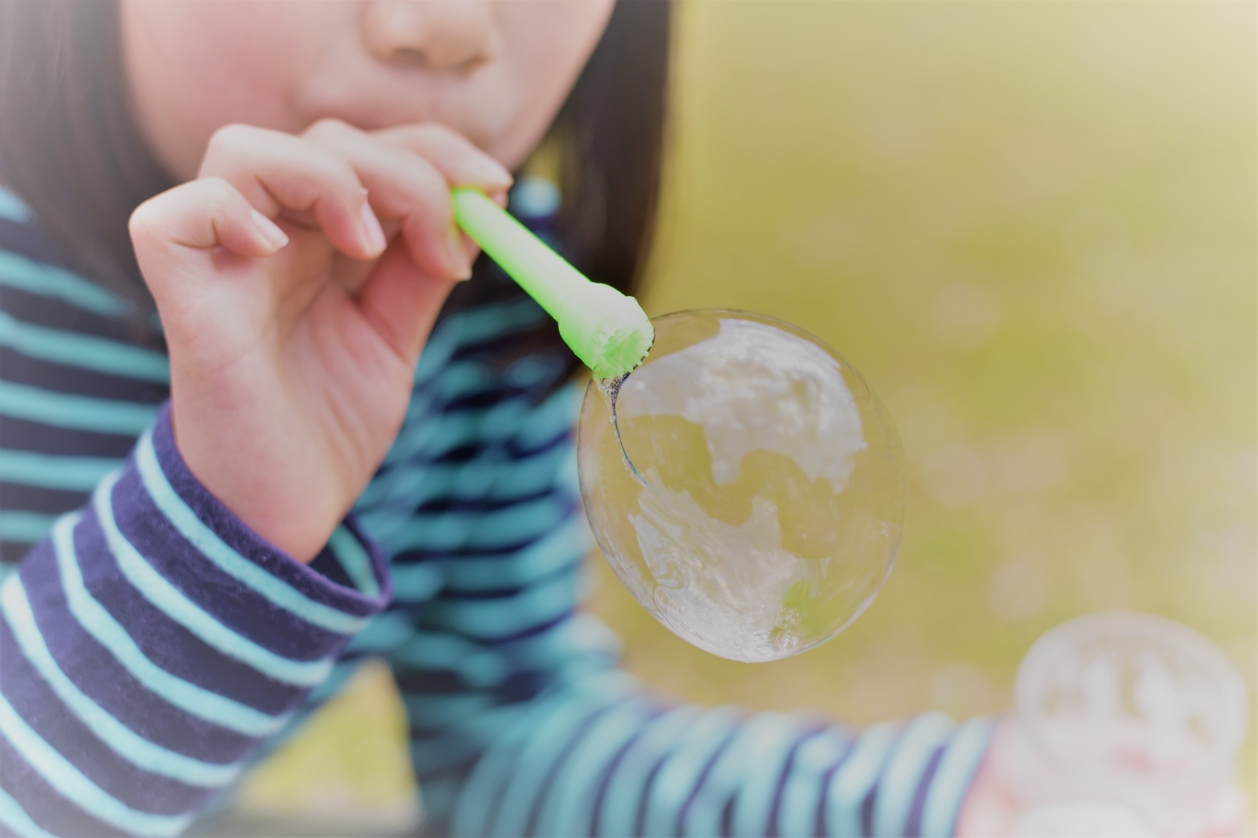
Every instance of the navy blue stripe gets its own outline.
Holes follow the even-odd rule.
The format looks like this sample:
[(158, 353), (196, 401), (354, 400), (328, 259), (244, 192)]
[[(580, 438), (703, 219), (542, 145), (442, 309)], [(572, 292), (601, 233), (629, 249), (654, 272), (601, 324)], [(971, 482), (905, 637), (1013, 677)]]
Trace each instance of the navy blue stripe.
[(27, 451), (55, 456), (79, 456), (124, 459), (135, 444), (136, 437), (129, 434), (100, 433), (81, 429), (62, 428), (17, 418), (0, 415), (0, 441), (6, 449)]
[[(568, 757), (577, 746), (587, 731), (601, 718), (617, 706), (614, 704), (609, 704), (588, 715), (578, 726), (567, 741), (563, 745), (549, 767), (546, 775), (538, 789), (529, 809), (522, 832), (526, 836), (534, 836), (538, 825), (537, 821), (556, 777)], [(536, 836), (536, 838), (554, 838), (551, 836)]]
[(84, 581), (89, 591), (137, 643), (146, 656), (161, 668), (182, 679), (271, 715), (278, 715), (289, 707), (295, 697), (292, 687), (269, 679), (250, 666), (225, 656), (164, 614), (133, 587), (123, 575), (107, 545), (99, 523), (93, 515), (85, 518), (75, 531), (75, 546), (80, 556), (91, 556), (95, 559), (84, 569)]
[[(154, 511), (150, 514), (127, 516), (118, 520), (119, 529), (161, 575), (177, 587), (182, 593), (225, 626), (269, 650), (289, 658), (306, 661), (327, 657), (346, 641), (345, 637), (314, 626), (290, 611), (279, 607), (221, 570), (185, 539), (165, 517)], [(119, 480), (114, 491), (116, 497), (146, 497), (146, 490), (137, 472), (128, 468)]]
[(905, 829), (905, 838), (917, 838), (921, 835), (922, 819), (926, 796), (930, 788), (932, 779), (938, 768), (943, 756), (945, 747), (940, 745), (934, 752), (928, 761), (922, 773), (910, 807)]
[[(30, 600), (36, 623), (54, 658), (85, 694), (122, 723), (143, 737), (173, 751), (215, 763), (231, 763), (254, 744), (254, 740), (183, 712), (140, 685), (106, 648), (100, 645), (74, 618), (63, 599), (33, 595)], [(28, 591), (62, 591), (62, 583), (49, 542), (45, 540), (39, 544), (20, 568), (21, 578)], [(86, 545), (76, 539), (76, 549), (83, 550)]]
[(4, 737), (0, 735), (0, 785), (22, 808), (35, 823), (52, 834), (88, 838), (128, 838), (126, 834), (88, 815), (53, 789), (11, 746)]
[[(10, 565), (14, 565), (23, 560), (30, 551), (33, 544), (29, 542), (6, 541), (0, 541), (0, 563)], [(0, 496), (0, 509), (5, 508), (3, 498)]]
[[(165, 777), (148, 773), (122, 758), (100, 740), (69, 710), (30, 664), (12, 636), (6, 621), (0, 619), (0, 684), (10, 685), (4, 694), (27, 724), (50, 745), (73, 762), (80, 771), (102, 789), (132, 808), (150, 813), (175, 815), (199, 806), (208, 796), (208, 789), (191, 787)], [(14, 690), (11, 686), (20, 684), (22, 688)]]
[(130, 321), (94, 313), (72, 305), (68, 302), (29, 292), (10, 286), (0, 286), (0, 308), (15, 318), (30, 324), (114, 340), (135, 346), (165, 353), (165, 343), (159, 331), (144, 327)]
[(154, 382), (141, 380), (133, 377), (112, 375), (107, 373), (30, 357), (5, 346), (0, 346), (0, 367), (5, 381), (35, 387), (45, 391), (142, 404), (157, 405), (169, 397), (169, 386)]
[(83, 505), (88, 497), (88, 492), (51, 489), (4, 481), (0, 481), (0, 509), (7, 511), (21, 510), (56, 516), (75, 509)]
[(797, 753), (804, 743), (825, 730), (825, 726), (820, 725), (804, 731), (792, 745), (790, 749), (775, 787), (774, 795), (770, 808), (766, 838), (779, 838), (778, 824), (784, 791), (787, 781), (792, 773)]

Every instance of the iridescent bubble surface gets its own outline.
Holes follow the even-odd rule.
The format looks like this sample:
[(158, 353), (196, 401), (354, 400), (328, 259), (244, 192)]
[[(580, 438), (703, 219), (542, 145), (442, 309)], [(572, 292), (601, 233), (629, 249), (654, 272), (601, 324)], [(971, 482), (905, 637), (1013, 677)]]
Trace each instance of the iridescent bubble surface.
[(670, 630), (704, 650), (736, 661), (767, 661), (797, 654), (834, 636), (864, 610), (886, 579), (898, 548), (904, 513), (904, 475), (900, 443), (887, 413), (861, 375), (831, 349), (799, 328), (764, 316), (734, 311), (691, 311), (655, 317), (656, 341), (644, 364), (620, 383), (613, 399), (593, 382), (587, 390), (580, 419), (578, 456), (582, 496), (593, 531), (610, 564), (635, 597)]

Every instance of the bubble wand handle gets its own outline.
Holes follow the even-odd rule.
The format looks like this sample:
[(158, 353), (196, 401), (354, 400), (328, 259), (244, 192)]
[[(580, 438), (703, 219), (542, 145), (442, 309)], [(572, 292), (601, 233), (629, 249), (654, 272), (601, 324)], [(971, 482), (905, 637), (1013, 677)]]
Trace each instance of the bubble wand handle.
[(654, 339), (654, 330), (647, 316), (635, 299), (607, 285), (593, 282), (547, 246), (518, 221), (477, 189), (459, 187), (452, 191), (456, 223), (510, 276), (557, 321), (562, 338), (599, 379), (613, 378), (631, 372), (645, 357)]

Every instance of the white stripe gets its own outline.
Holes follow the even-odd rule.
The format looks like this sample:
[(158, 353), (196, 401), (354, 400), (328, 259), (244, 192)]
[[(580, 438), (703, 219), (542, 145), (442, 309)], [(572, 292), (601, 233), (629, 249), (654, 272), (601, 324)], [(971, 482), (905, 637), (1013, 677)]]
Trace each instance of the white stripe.
[(52, 788), (89, 815), (122, 830), (139, 835), (157, 838), (176, 834), (185, 828), (192, 819), (192, 815), (166, 816), (141, 812), (127, 806), (96, 785), (29, 727), (4, 697), (0, 694), (0, 733), (26, 761)]
[(0, 788), (0, 823), (23, 838), (57, 838), (36, 824), (17, 802)]
[(149, 660), (126, 631), (90, 593), (85, 586), (73, 545), (73, 532), (81, 517), (80, 513), (72, 513), (57, 520), (52, 533), (54, 550), (69, 610), (82, 627), (114, 657), (143, 687), (184, 712), (232, 731), (253, 737), (267, 736), (283, 727), (289, 715), (272, 716), (174, 676)]
[(226, 765), (207, 763), (170, 750), (141, 737), (110, 714), (80, 690), (60, 668), (41, 635), (20, 577), (15, 576), (11, 582), (0, 588), (0, 610), (26, 658), (72, 713), (103, 742), (121, 757), (146, 771), (167, 777), (189, 785), (208, 787), (219, 787), (231, 782), (242, 772), (243, 766), (238, 764)]
[(311, 687), (325, 679), (333, 664), (329, 658), (306, 662), (289, 659), (268, 650), (228, 628), (194, 603), (181, 591), (164, 577), (130, 544), (117, 526), (112, 509), (112, 491), (121, 474), (117, 472), (102, 480), (93, 496), (93, 507), (99, 519), (108, 544), (123, 574), (148, 602), (210, 646), (226, 656), (250, 666), (265, 676), (281, 682), (303, 687)]

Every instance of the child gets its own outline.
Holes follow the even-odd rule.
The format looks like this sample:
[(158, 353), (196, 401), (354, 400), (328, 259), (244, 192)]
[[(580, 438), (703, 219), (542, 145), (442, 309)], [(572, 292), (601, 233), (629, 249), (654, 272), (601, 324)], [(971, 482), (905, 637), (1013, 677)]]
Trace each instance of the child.
[(511, 208), (597, 279), (628, 289), (646, 252), (658, 179), (669, 15), (665, 2), (207, 3), (10, 0), (0, 11), (0, 311), (0, 539), (8, 573), (0, 601), (0, 833), (24, 836), (176, 835), (345, 682), (363, 656), (380, 656), (393, 668), (407, 711), (427, 833), (463, 835), (930, 835), (951, 833), (989, 735), (985, 721), (955, 725), (935, 714), (858, 733), (793, 717), (665, 704), (615, 669), (615, 638), (578, 608), (580, 563), (590, 547), (571, 475), (574, 363), (541, 311), (451, 228), (450, 186), (475, 185), (503, 202), (516, 172), (544, 138), (561, 151), (563, 203), (537, 182), (512, 192)]

